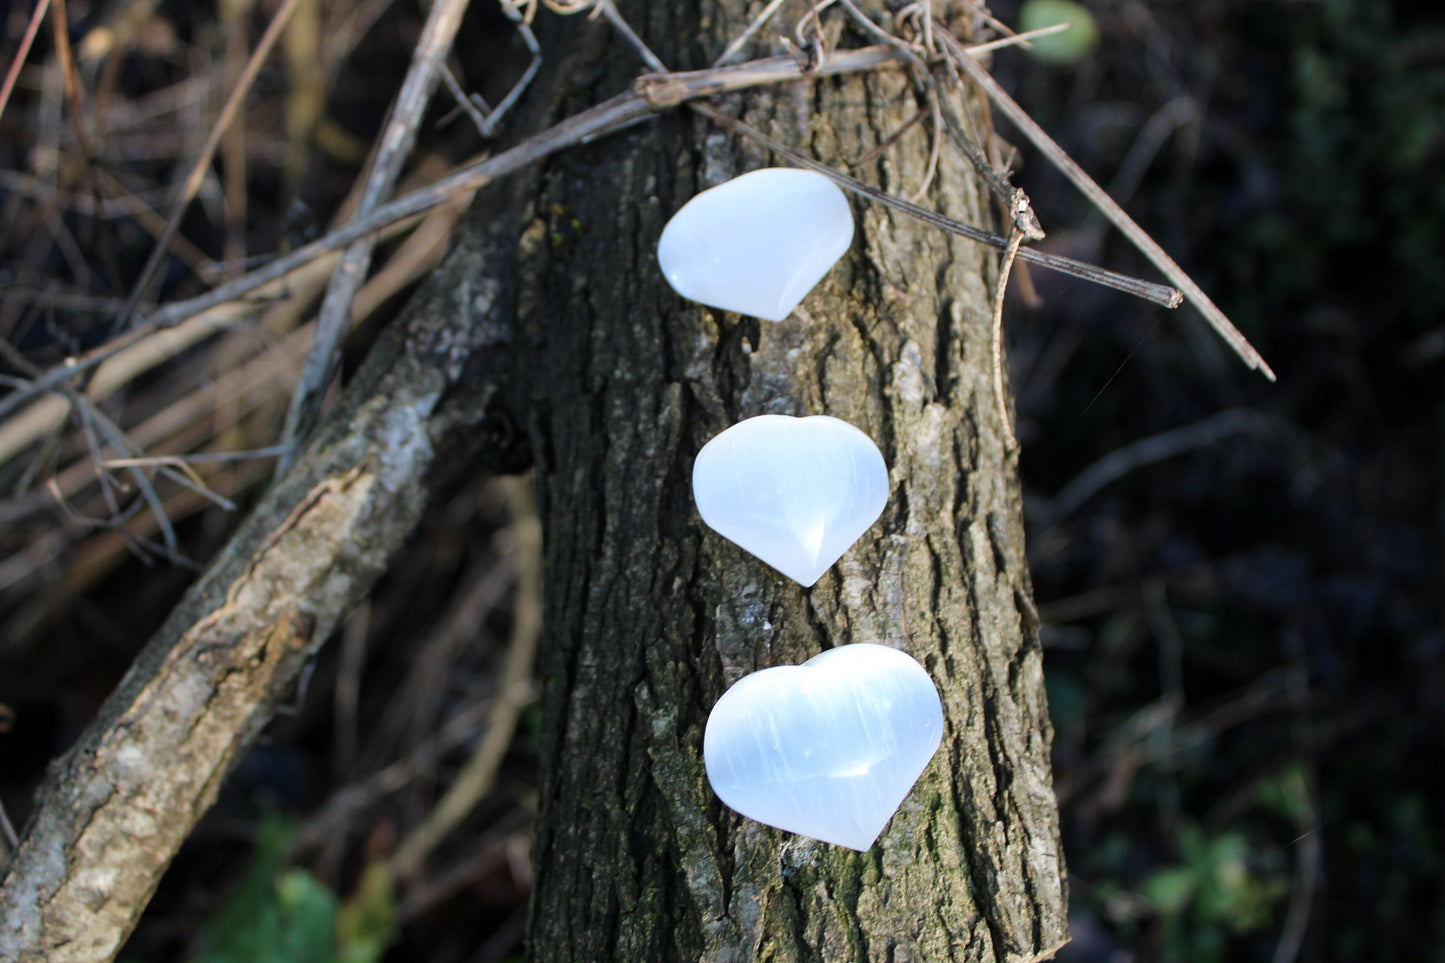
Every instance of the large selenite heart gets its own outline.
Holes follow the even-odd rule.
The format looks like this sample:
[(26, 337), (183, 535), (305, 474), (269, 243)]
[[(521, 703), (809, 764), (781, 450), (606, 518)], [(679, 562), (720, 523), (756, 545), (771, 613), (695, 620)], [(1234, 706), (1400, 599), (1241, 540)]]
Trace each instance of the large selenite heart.
[(699, 513), (710, 528), (804, 586), (811, 586), (876, 521), (888, 499), (889, 475), (879, 449), (866, 434), (846, 422), (826, 416), (798, 417), (765, 414), (738, 423), (711, 439), (697, 455), (693, 472), (693, 489)]
[(830, 649), (800, 665), (770, 668), (748, 675), (731, 687), (711, 710), (704, 736), (705, 768), (714, 791), (724, 803), (744, 816), (774, 827), (865, 852), (871, 847), (939, 747), (944, 726), (940, 697), (928, 673), (906, 653), (881, 645), (858, 643)]
[(708, 305), (777, 322), (784, 319), (849, 247), (854, 227), (850, 207), (841, 191), (829, 178), (811, 171), (777, 168), (749, 172), (695, 196), (674, 215), (662, 232), (657, 254), (664, 276), (681, 296)]

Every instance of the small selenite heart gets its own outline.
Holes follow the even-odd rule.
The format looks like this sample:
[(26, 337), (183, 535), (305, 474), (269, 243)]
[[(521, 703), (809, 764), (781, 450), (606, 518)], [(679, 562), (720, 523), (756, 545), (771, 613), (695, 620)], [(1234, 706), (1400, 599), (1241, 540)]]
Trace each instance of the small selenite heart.
[(800, 665), (769, 668), (746, 676), (730, 688), (711, 710), (704, 736), (705, 769), (714, 791), (726, 805), (743, 815), (770, 826), (861, 851), (869, 850), (938, 749), (944, 727), (940, 697), (927, 671), (906, 653), (881, 645), (858, 643), (833, 648)]
[(811, 171), (777, 168), (749, 172), (695, 196), (674, 215), (662, 232), (657, 254), (664, 276), (681, 296), (710, 306), (775, 321), (783, 320), (850, 246), (854, 225), (849, 204), (841, 191), (829, 178)]
[(740, 422), (711, 439), (698, 454), (693, 469), (693, 489), (699, 513), (709, 527), (800, 584), (810, 587), (878, 518), (888, 498), (889, 476), (878, 446), (862, 431), (836, 418), (763, 415)]

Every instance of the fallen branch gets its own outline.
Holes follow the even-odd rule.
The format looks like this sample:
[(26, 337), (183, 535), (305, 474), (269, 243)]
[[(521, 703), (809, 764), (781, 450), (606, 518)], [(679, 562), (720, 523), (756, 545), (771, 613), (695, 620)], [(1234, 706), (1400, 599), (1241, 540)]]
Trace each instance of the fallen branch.
[[(488, 435), (480, 429), (500, 391), (508, 353), (517, 223), (504, 215), (480, 239), (452, 253), (452, 270), (439, 271), (413, 302), (405, 319), (390, 328), (287, 477), (267, 493), (207, 574), (196, 584), (140, 656), (73, 749), (54, 764), (16, 851), (0, 877), (0, 959), (10, 963), (66, 963), (109, 960), (120, 950), (170, 859), (214, 798), (229, 768), (265, 725), (301, 670), (352, 606), (367, 593), (419, 521), (430, 488), (467, 464)], [(491, 210), (519, 210), (499, 195)]]

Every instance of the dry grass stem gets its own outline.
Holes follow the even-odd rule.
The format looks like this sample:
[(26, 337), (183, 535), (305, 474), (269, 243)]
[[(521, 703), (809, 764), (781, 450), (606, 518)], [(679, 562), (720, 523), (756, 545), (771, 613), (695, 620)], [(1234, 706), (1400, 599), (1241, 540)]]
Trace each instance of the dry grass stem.
[(712, 64), (713, 68), (725, 65), (735, 55), (739, 52), (752, 36), (768, 22), (786, 0), (771, 0), (752, 22), (739, 34), (732, 41)]
[(19, 45), (0, 89), (0, 117), (2, 117), (14, 87), (49, 5), (50, 0), (40, 0), (35, 5)]
[(1012, 423), (1005, 383), (1005, 372), (1003, 310), (1009, 275), (1025, 235), (1016, 227), (1012, 232), (1002, 257), (992, 305), (992, 345), (993, 357), (992, 362), (996, 404), (1003, 429), (1006, 451), (1017, 452), (1019, 445)]
[(437, 844), (458, 825), (493, 788), (495, 777), (525, 705), (531, 700), (532, 673), (541, 632), (542, 551), (540, 519), (537, 514), (528, 479), (513, 477), (506, 480), (506, 493), (514, 518), (507, 537), (516, 556), (517, 589), (511, 639), (484, 737), (445, 795), (424, 821), (402, 840), (391, 862), (397, 876), (413, 876)]
[(112, 326), (113, 333), (126, 327), (132, 315), (145, 297), (156, 272), (169, 251), (171, 241), (189, 204), (201, 187), (221, 138), (239, 113), (247, 93), (290, 18), (300, 4), (308, 0), (285, 0), (273, 16), (235, 85), (231, 90), (180, 190), (161, 236), (153, 248), (127, 300), (126, 307)]

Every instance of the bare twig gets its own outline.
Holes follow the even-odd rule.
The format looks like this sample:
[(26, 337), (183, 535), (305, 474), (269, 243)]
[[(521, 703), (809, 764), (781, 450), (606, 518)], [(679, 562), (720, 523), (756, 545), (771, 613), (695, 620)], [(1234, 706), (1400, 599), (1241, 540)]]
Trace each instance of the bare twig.
[(1007, 176), (992, 165), (975, 139), (963, 127), (940, 90), (928, 67), (917, 54), (914, 47), (876, 24), (850, 0), (839, 0), (846, 11), (865, 31), (896, 48), (912, 67), (915, 80), (929, 95), (935, 114), (935, 136), (941, 136), (939, 117), (944, 121), (951, 140), (970, 162), (980, 177), (994, 194), (1004, 210), (1010, 212), (1011, 219), (1027, 240), (1042, 240), (1044, 234), (1025, 193), (1009, 182)]
[[(51, 368), (20, 385), (0, 401), (0, 419), (37, 396), (53, 390), (156, 332), (172, 328), (206, 311), (236, 302), (328, 253), (346, 247), (354, 241), (427, 210), (464, 191), (472, 191), (564, 149), (626, 127), (648, 117), (696, 99), (762, 86), (804, 79), (800, 66), (790, 57), (776, 57), (723, 68), (640, 77), (632, 90), (566, 119), (505, 152), (467, 166), (429, 186), (377, 207), (368, 218), (361, 218), (232, 281), (226, 282), (199, 296), (165, 305), (151, 313), (143, 323), (90, 351)], [(709, 115), (725, 126), (733, 125), (799, 165), (819, 170), (849, 189), (943, 229), (1003, 250), (1007, 239), (942, 216), (843, 175), (713, 110)], [(1018, 255), (1022, 260), (1114, 288), (1168, 307), (1176, 307), (1182, 298), (1176, 289), (1135, 279), (1088, 264), (1023, 247)], [(835, 52), (815, 71), (818, 76), (849, 74), (900, 65), (896, 49), (881, 45)]]
[(404, 757), (388, 765), (362, 780), (351, 783), (332, 793), (325, 805), (310, 815), (292, 839), (291, 848), (296, 851), (310, 849), (321, 845), (343, 825), (381, 799), (402, 789), (425, 774), (434, 770), (443, 756), (474, 737), (491, 709), (491, 700), (484, 700), (461, 710), (435, 733), (414, 748)]
[(943, 118), (937, 90), (930, 92), (930, 111), (932, 119), (932, 125), (930, 129), (930, 147), (929, 158), (924, 177), (919, 187), (909, 201), (915, 204), (924, 197), (932, 183), (937, 171), (941, 152)]
[(1291, 738), (1301, 766), (1287, 777), (1284, 787), (1299, 814), (1295, 884), (1292, 888), (1284, 924), (1271, 963), (1294, 963), (1303, 945), (1312, 911), (1312, 906), (1322, 861), (1318, 808), (1313, 784), (1315, 739), (1309, 708), (1310, 687), (1308, 665), (1303, 634), (1297, 623), (1286, 629), (1282, 637), (1283, 654), (1289, 660), (1286, 669), (1286, 687), (1291, 707)]
[(178, 466), (198, 464), (223, 463), (281, 457), (287, 450), (286, 446), (278, 445), (265, 448), (240, 451), (118, 458), (103, 460), (104, 467), (133, 467)]
[(367, 654), (367, 638), (370, 633), (372, 605), (368, 598), (346, 620), (341, 634), (341, 652), (334, 692), (333, 725), (335, 731), (333, 772), (339, 780), (352, 771), (357, 754), (360, 687)]
[[(222, 153), (226, 226), (222, 258), (226, 275), (233, 276), (242, 272), (246, 254), (248, 151), (245, 124), (231, 125), (223, 135), (220, 149)], [(245, 72), (248, 34), (253, 5), (252, 0), (232, 0), (219, 4), (219, 16), (225, 48), (223, 62), (227, 88), (236, 86)]]
[(1070, 179), (1173, 284), (1180, 288), (1205, 319), (1250, 368), (1259, 370), (1271, 381), (1277, 380), (1275, 374), (1257, 351), (1183, 269), (1033, 120), (955, 38), (940, 28), (936, 33), (952, 60), (976, 83), (983, 88), (993, 102), (1034, 144), (1048, 160)]
[(23, 36), (0, 88), (0, 116), (2, 116), (21, 69), (27, 57), (40, 25), (49, 6), (50, 0), (40, 0), (35, 6)]
[[(623, 128), (692, 99), (803, 78), (800, 68), (790, 57), (779, 57), (713, 70), (645, 76), (636, 83), (635, 89), (577, 114), (505, 152), (467, 166), (433, 184), (376, 208), (369, 217), (361, 218), (232, 281), (226, 282), (199, 296), (160, 307), (138, 325), (101, 346), (46, 371), (0, 400), (0, 419), (39, 394), (49, 392), (157, 331), (172, 328), (210, 309), (229, 304), (279, 280), (322, 255), (343, 248), (358, 239), (427, 210), (460, 193), (476, 189), (564, 149)], [(894, 52), (886, 47), (870, 47), (835, 55), (819, 73), (825, 75), (861, 72), (898, 64)]]
[(1004, 349), (1003, 310), (1009, 275), (1024, 238), (1024, 233), (1015, 226), (1011, 228), (1010, 237), (1002, 258), (992, 306), (993, 330), (992, 335), (993, 357), (992, 362), (996, 404), (1004, 432), (1005, 447), (1008, 452), (1015, 452), (1019, 446), (1010, 415), (1004, 377), (1005, 368)]
[[(797, 165), (824, 174), (846, 189), (916, 218), (942, 230), (1003, 250), (1008, 247), (1008, 239), (977, 227), (960, 222), (904, 200), (842, 173), (796, 151), (747, 124), (724, 115), (709, 105), (694, 103), (691, 108), (728, 129), (742, 133)], [(1017, 256), (1022, 260), (1122, 291), (1171, 308), (1180, 304), (1181, 296), (1178, 290), (1116, 273), (1094, 265), (1020, 246)]]
[[(969, 52), (975, 55), (1016, 46), (1031, 47), (1030, 40), (1063, 32), (1073, 28), (1071, 23), (1064, 22), (1050, 26), (1015, 34), (984, 43), (972, 45), (967, 48)], [(930, 31), (930, 23), (925, 21), (925, 31)]]
[(718, 67), (723, 65), (735, 55), (759, 29), (765, 25), (783, 4), (786, 0), (771, 0), (768, 4), (750, 24), (747, 28), (735, 37), (713, 63), (712, 67)]
[(514, 7), (504, 2), (502, 6), (503, 13), (515, 22), (516, 28), (531, 56), (529, 66), (495, 107), (489, 106), (479, 93), (466, 94), (448, 69), (442, 64), (442, 78), (457, 101), (460, 109), (467, 113), (483, 137), (489, 139), (495, 135), (498, 126), (504, 117), (519, 100), (539, 71), (543, 61), (540, 45), (530, 25)]
[[(439, 0), (432, 7), (413, 54), (412, 62), (379, 141), (379, 147), (355, 214), (358, 221), (373, 213), (393, 190), (416, 137), (423, 114), (442, 73), (442, 67), (467, 6), (467, 0)], [(314, 339), (289, 409), (282, 442), (295, 446), (309, 435), (318, 418), (322, 401), (339, 362), (342, 339), (349, 326), (353, 299), (365, 280), (375, 246), (375, 236), (368, 232), (349, 245), (329, 284), (319, 312)], [(283, 456), (277, 472), (285, 473), (291, 462), (290, 454)]]
[[(398, 920), (404, 924), (425, 914), (477, 879), (494, 870), (509, 863), (512, 840), (532, 822), (533, 815), (526, 807), (518, 806), (511, 809), (476, 842), (474, 852), (437, 873), (430, 873), (416, 885), (409, 888), (405, 899), (398, 908)], [(470, 957), (470, 963), (476, 963), (477, 957)]]
[(14, 829), (9, 819), (2, 802), (0, 802), (0, 843), (3, 843), (3, 849), (0, 849), (0, 862), (1, 864), (18, 845), (18, 840)]
[(613, 28), (618, 31), (639, 56), (649, 69), (658, 73), (668, 73), (668, 68), (646, 45), (615, 8), (611, 0), (596, 0), (596, 4)]
[(1089, 466), (1064, 487), (1052, 501), (1049, 511), (1049, 520), (1057, 521), (1067, 516), (1105, 486), (1141, 468), (1217, 442), (1234, 434), (1263, 429), (1264, 423), (1257, 413), (1239, 409), (1230, 409), (1215, 414), (1189, 425), (1144, 438), (1115, 450)]

